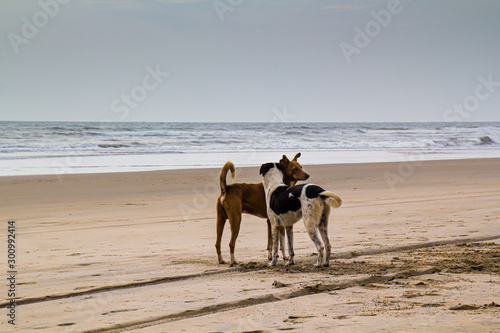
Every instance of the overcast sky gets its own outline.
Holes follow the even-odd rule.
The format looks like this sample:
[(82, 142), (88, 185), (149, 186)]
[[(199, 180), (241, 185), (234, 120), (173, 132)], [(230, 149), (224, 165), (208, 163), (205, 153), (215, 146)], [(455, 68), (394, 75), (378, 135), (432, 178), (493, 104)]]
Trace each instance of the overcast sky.
[(0, 120), (129, 121), (294, 121), (306, 122), (401, 121), (500, 121), (500, 0), (463, 0), (381, 0), (261, 0), (1, 0), (0, 5)]

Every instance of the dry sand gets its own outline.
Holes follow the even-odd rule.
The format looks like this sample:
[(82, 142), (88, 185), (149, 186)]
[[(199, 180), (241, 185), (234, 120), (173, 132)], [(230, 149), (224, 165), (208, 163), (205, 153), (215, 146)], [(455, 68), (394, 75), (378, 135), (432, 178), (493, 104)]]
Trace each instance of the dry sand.
[[(16, 327), (7, 324), (7, 287), (3, 282), (0, 297), (1, 331), (68, 332), (136, 331), (141, 332), (270, 332), (275, 331), (384, 332), (500, 332), (500, 159), (473, 159), (468, 160), (304, 166), (312, 181), (343, 197), (343, 206), (332, 211), (329, 231), (334, 259), (329, 268), (312, 269), (316, 251), (301, 222), (295, 226), (296, 265), (288, 268), (281, 259), (276, 268), (267, 268), (266, 225), (263, 219), (245, 215), (236, 247), (236, 258), (242, 263), (234, 267), (217, 264), (215, 249), (215, 201), (219, 193), (218, 182), (219, 170), (212, 169), (81, 175), (0, 177), (1, 214), (3, 226), (0, 230), (4, 253), (0, 269), (7, 276), (7, 221), (16, 220), (17, 287)], [(258, 169), (237, 167), (237, 181), (259, 182)], [(229, 226), (223, 237), (223, 256), (228, 259)]]

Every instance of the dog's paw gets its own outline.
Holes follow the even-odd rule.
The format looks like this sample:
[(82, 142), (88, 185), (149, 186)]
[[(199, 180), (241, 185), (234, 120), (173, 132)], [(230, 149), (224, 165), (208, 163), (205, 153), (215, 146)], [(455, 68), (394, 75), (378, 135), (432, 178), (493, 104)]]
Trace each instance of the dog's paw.
[(294, 260), (288, 260), (285, 265), (288, 266), (290, 266), (295, 264)]
[(277, 261), (270, 261), (267, 266), (270, 267), (275, 267), (277, 265)]

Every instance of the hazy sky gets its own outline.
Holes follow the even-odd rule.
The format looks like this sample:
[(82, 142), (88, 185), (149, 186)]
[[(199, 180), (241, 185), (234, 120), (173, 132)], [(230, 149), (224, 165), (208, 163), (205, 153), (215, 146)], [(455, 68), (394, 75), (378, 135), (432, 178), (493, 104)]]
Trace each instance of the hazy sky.
[(400, 0), (317, 0), (36, 0), (1, 0), (0, 5), (0, 120), (137, 121), (494, 121), (500, 121), (500, 0)]

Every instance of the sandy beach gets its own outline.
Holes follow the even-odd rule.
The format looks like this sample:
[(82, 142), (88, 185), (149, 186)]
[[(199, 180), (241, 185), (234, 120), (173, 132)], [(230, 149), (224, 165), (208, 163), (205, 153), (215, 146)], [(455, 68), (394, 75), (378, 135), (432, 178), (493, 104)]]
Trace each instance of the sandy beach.
[[(340, 164), (302, 166), (312, 176), (309, 180), (343, 197), (343, 206), (331, 212), (329, 228), (333, 257), (330, 268), (314, 269), (315, 249), (301, 221), (295, 227), (296, 266), (286, 267), (281, 258), (276, 268), (267, 268), (267, 230), (265, 220), (244, 214), (235, 256), (240, 265), (218, 265), (215, 250), (215, 203), (219, 193), (219, 169), (166, 170), (146, 172), (0, 177), (2, 259), (0, 263), (3, 276), (7, 276), (7, 251), (8, 221), (16, 221), (16, 291), (15, 326), (8, 324), (8, 286), (3, 282), (0, 295), (1, 331), (44, 332), (274, 332), (282, 331), (361, 332), (499, 332), (500, 326), (500, 158), (416, 162)], [(261, 182), (257, 168), (236, 166), (236, 182)], [(228, 259), (230, 230), (227, 224), (223, 240), (223, 256)]]

